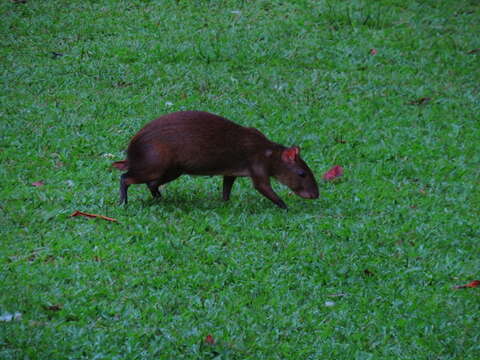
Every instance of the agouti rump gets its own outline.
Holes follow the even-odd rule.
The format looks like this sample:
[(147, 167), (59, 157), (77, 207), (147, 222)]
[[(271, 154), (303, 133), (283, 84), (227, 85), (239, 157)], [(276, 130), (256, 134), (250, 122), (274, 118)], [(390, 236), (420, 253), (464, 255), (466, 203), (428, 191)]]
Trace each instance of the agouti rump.
[(301, 197), (309, 199), (318, 198), (319, 194), (316, 181), (310, 169), (300, 156), (300, 150), (298, 146), (287, 147), (270, 141), (257, 129), (244, 127), (219, 116), (210, 113), (197, 111), (183, 111), (165, 115), (147, 124), (131, 140), (127, 150), (127, 159), (112, 163), (115, 168), (128, 171), (120, 177), (120, 203), (127, 203), (127, 190), (130, 185), (145, 183), (154, 197), (160, 196), (159, 186), (175, 179), (184, 174), (193, 175), (223, 175), (223, 199), (228, 201), (236, 177), (251, 177), (255, 189), (283, 209), (288, 207), (271, 187), (269, 178), (274, 177)]

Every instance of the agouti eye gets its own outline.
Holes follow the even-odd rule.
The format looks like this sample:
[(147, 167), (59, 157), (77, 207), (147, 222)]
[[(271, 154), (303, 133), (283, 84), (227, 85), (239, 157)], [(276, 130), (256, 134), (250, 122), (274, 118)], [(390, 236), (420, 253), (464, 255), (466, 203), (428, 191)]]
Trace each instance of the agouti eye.
[(306, 177), (306, 173), (302, 170), (298, 170), (297, 173), (300, 177)]

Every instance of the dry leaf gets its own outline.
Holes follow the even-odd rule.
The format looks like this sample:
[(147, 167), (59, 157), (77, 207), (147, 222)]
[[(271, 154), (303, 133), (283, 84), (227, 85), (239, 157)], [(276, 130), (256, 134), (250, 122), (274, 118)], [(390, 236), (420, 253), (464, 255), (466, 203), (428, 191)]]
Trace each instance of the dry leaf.
[(413, 100), (407, 103), (410, 105), (425, 105), (431, 101), (431, 98), (427, 97), (423, 97), (416, 100)]
[(328, 171), (323, 175), (323, 179), (327, 181), (330, 181), (340, 177), (343, 175), (343, 169), (341, 166), (337, 165), (335, 165)]
[(42, 181), (37, 181), (30, 184), (35, 187), (39, 187), (44, 185), (44, 182)]
[(362, 272), (367, 276), (373, 276), (376, 274), (368, 269), (366, 269)]
[(102, 215), (86, 213), (81, 211), (76, 210), (70, 217), (81, 216), (92, 218), (98, 218), (113, 222), (117, 222), (117, 220), (113, 218), (107, 217)]
[(333, 297), (343, 297), (348, 295), (345, 293), (338, 293), (336, 294), (329, 294), (326, 296)]
[(478, 48), (468, 51), (468, 54), (477, 54), (475, 53), (480, 52), (480, 48)]
[(54, 304), (56, 305), (45, 305), (42, 307), (46, 310), (51, 311), (58, 311), (62, 309), (63, 308), (62, 305), (58, 304)]
[(214, 345), (215, 343), (215, 341), (212, 335), (208, 334), (210, 335), (207, 335), (205, 339), (205, 343), (209, 344), (210, 345)]
[(370, 55), (375, 55), (379, 52), (374, 48), (370, 49)]
[(65, 320), (68, 322), (81, 320), (80, 319), (77, 315), (70, 314), (65, 317)]
[(480, 280), (475, 280), (469, 283), (464, 285), (454, 286), (454, 289), (471, 288), (479, 287), (480, 285)]
[(131, 82), (119, 81), (114, 84), (114, 87), (118, 87), (119, 88), (131, 86), (132, 84)]

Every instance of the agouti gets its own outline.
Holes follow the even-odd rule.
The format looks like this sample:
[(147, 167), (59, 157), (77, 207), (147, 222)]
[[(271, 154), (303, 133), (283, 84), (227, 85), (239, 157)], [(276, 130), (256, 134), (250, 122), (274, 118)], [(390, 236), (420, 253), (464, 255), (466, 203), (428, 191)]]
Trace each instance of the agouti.
[(127, 159), (112, 163), (115, 168), (128, 171), (120, 177), (120, 203), (127, 203), (127, 190), (130, 185), (145, 183), (154, 197), (160, 197), (159, 186), (175, 179), (184, 174), (193, 175), (223, 175), (223, 199), (228, 201), (236, 177), (250, 177), (256, 190), (280, 207), (286, 209), (286, 205), (271, 187), (269, 178), (274, 177), (302, 198), (314, 199), (319, 197), (318, 187), (312, 172), (300, 156), (300, 150), (298, 146), (287, 147), (270, 141), (257, 129), (244, 127), (224, 118), (207, 112), (195, 111), (183, 111), (165, 115), (147, 124), (131, 140), (127, 150)]

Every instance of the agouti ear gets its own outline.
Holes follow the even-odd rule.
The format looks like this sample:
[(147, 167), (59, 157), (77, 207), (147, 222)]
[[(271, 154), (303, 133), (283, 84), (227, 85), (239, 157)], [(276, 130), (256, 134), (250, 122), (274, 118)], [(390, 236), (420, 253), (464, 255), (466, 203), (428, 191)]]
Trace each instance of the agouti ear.
[(282, 151), (282, 159), (284, 162), (291, 163), (295, 162), (300, 152), (300, 148), (296, 146), (293, 146)]

